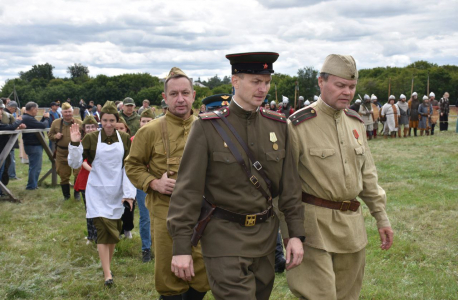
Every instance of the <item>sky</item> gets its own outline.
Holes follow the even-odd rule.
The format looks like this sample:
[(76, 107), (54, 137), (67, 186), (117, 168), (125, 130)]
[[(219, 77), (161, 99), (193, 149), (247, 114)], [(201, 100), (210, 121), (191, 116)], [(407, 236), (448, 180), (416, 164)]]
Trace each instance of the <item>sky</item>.
[(458, 1), (454, 0), (390, 0), (378, 1), (335, 0), (325, 1), (299, 0), (232, 0), (155, 1), (117, 0), (35, 0), (0, 0), (0, 87), (8, 79), (17, 78), (20, 71), (28, 71), (33, 65), (49, 63), (55, 66), (54, 77), (68, 77), (67, 67), (77, 62), (89, 67), (90, 77), (102, 74), (111, 76), (127, 73), (149, 73), (154, 76), (164, 77), (174, 65), (180, 68), (191, 77), (205, 79), (217, 75), (221, 77), (230, 76), (230, 66), (225, 54), (256, 51), (272, 51), (281, 54), (273, 67), (277, 73), (296, 75), (298, 69), (310, 66), (319, 70), (326, 56), (331, 53), (350, 54), (356, 59), (358, 69), (391, 66), (403, 67), (417, 60), (425, 60), (442, 65), (449, 64), (458, 65)]

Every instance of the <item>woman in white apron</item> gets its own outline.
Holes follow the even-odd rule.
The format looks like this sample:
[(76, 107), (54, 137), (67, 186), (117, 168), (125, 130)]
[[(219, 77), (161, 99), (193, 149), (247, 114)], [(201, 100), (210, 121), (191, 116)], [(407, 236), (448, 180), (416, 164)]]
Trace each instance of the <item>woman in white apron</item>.
[(136, 194), (136, 189), (130, 182), (125, 173), (123, 161), (128, 154), (130, 147), (130, 138), (128, 134), (115, 130), (115, 125), (119, 117), (116, 107), (112, 101), (107, 101), (101, 111), (101, 118), (102, 130), (86, 135), (80, 144), (81, 135), (78, 124), (71, 127), (71, 138), (72, 142), (69, 146), (68, 164), (73, 168), (81, 166), (83, 158), (93, 165), (88, 178), (86, 189), (87, 218), (92, 218), (97, 231), (97, 246), (104, 274), (106, 286), (111, 286), (113, 282), (110, 266), (116, 244), (119, 240), (119, 232), (121, 228), (121, 217), (124, 211), (123, 202), (128, 202), (131, 208)]

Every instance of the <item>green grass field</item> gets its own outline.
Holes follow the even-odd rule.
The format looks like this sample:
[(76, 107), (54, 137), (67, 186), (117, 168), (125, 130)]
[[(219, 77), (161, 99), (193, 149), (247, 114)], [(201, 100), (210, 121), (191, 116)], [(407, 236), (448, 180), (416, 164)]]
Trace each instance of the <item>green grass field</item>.
[[(451, 122), (449, 132), (436, 132), (436, 136), (401, 139), (377, 139), (369, 142), (377, 166), (380, 184), (387, 191), (388, 199), (387, 211), (395, 233), (395, 241), (391, 250), (382, 252), (379, 248), (379, 239), (375, 223), (365, 206), (364, 211), (369, 239), (364, 282), (360, 299), (458, 299), (458, 232), (457, 228), (458, 210), (458, 134), (454, 133), (456, 122)], [(158, 297), (154, 287), (154, 262), (143, 264), (141, 260), (141, 243), (138, 231), (138, 209), (136, 213), (134, 236), (132, 240), (122, 240), (117, 246), (112, 268), (116, 287), (109, 289), (103, 288), (103, 276), (95, 244), (86, 245), (86, 228), (84, 207), (82, 201), (62, 201), (60, 187), (50, 188), (50, 178), (36, 191), (25, 191), (28, 166), (21, 163), (16, 149), (17, 175), (21, 180), (11, 181), (8, 187), (22, 200), (21, 204), (0, 201), (0, 299), (154, 299)], [(277, 275), (271, 299), (295, 299), (289, 291), (284, 274)], [(45, 157), (42, 174), (50, 168), (49, 160)], [(214, 299), (210, 294), (205, 299)]]

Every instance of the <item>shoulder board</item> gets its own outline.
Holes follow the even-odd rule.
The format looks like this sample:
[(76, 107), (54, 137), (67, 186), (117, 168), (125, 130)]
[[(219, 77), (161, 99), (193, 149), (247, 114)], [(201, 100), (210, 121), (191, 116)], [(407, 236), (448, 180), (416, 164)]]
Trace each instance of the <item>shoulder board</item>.
[(289, 119), (292, 123), (294, 125), (298, 125), (303, 122), (309, 119), (313, 118), (317, 116), (316, 110), (312, 107), (306, 107), (299, 110), (290, 116)]
[(286, 123), (286, 118), (284, 114), (283, 113), (279, 113), (274, 111), (263, 108), (260, 108), (260, 112), (263, 117), (273, 120), (281, 122)]
[(229, 108), (225, 107), (223, 107), (212, 112), (208, 112), (199, 114), (199, 118), (203, 120), (219, 119), (221, 114), (226, 117), (229, 115)]
[(355, 118), (360, 121), (360, 122), (364, 124), (364, 121), (363, 121), (358, 113), (350, 109), (344, 109), (344, 113), (348, 116), (354, 118)]

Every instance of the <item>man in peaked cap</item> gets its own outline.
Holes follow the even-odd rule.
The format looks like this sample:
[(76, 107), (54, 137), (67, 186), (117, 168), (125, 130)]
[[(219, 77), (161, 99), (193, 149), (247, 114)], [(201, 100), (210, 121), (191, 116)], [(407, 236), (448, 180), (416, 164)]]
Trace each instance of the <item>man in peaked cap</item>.
[[(184, 147), (189, 138), (189, 142), (186, 147), (197, 142), (188, 135), (192, 125), (196, 118), (193, 114), (192, 107), (196, 93), (193, 89), (192, 81), (181, 69), (174, 67), (170, 71), (165, 81), (162, 96), (169, 109), (164, 116), (157, 118), (140, 128), (134, 138), (129, 155), (125, 162), (126, 173), (133, 184), (147, 194), (145, 202), (150, 214), (152, 236), (155, 259), (155, 287), (162, 299), (187, 299), (198, 300), (203, 299), (206, 293), (210, 288), (208, 282), (200, 245), (188, 251), (194, 259), (193, 277), (179, 278), (176, 272), (171, 271), (172, 253), (172, 239), (168, 233), (166, 221), (171, 195), (176, 193), (175, 184), (181, 162), (186, 162), (182, 158)], [(187, 213), (185, 209), (180, 209), (180, 213)], [(202, 192), (198, 201), (202, 199)]]
[(208, 221), (207, 212), (213, 212), (205, 230), (195, 231), (198, 235), (202, 234), (202, 250), (212, 292), (215, 298), (227, 300), (251, 299), (268, 300), (274, 284), (275, 248), (279, 223), (273, 212), (272, 199), (279, 196), (279, 208), (285, 215), (291, 238), (286, 247), (287, 270), (300, 264), (303, 253), (301, 240), (304, 240), (303, 215), (298, 178), (290, 151), (290, 143), (284, 115), (260, 107), (269, 91), (273, 66), (279, 55), (271, 52), (231, 54), (227, 55), (232, 67), (232, 83), (235, 93), (228, 107), (199, 115), (199, 119), (194, 123), (183, 156), (180, 172), (170, 204), (168, 219), (168, 228), (173, 240), (173, 254), (172, 269), (178, 277), (189, 280), (193, 275), (192, 240), (193, 228), (200, 219), (202, 223)]
[(347, 108), (355, 93), (358, 76), (355, 60), (351, 56), (332, 54), (325, 59), (318, 81), (322, 93), (318, 101), (290, 116), (289, 121), (295, 163), (298, 167), (302, 190), (302, 199), (305, 211), (304, 224), (306, 235), (304, 246), (304, 259), (300, 266), (287, 272), (287, 280), (292, 293), (302, 299), (324, 299), (328, 300), (345, 299), (358, 299), (362, 285), (365, 261), (365, 247), (367, 243), (364, 220), (358, 197), (362, 199), (377, 222), (382, 243), (380, 248), (387, 250), (392, 246), (393, 234), (385, 209), (386, 201), (385, 191), (378, 185), (376, 168), (370, 151), (365, 133), (366, 128), (358, 113)]
[(228, 106), (231, 100), (232, 96), (231, 94), (217, 94), (215, 95), (209, 96), (202, 100), (202, 102), (206, 107), (207, 111), (212, 111), (220, 108), (224, 106)]
[(133, 99), (129, 97), (127, 97), (123, 100), (123, 104), (122, 111), (120, 114), (120, 118), (121, 116), (126, 122), (131, 132), (131, 136), (135, 135), (140, 126), (140, 115), (136, 112), (134, 111), (135, 107), (135, 103)]
[[(70, 130), (72, 124), (79, 124), (81, 127), (82, 121), (73, 117), (73, 107), (67, 102), (62, 103), (62, 118), (55, 119), (52, 123), (48, 135), (49, 140), (55, 143), (55, 151), (56, 171), (61, 180), (60, 183), (64, 200), (70, 199), (70, 179), (73, 170), (74, 180), (75, 182), (81, 168), (71, 170), (73, 169), (68, 164), (67, 155), (68, 157), (68, 146), (71, 141)], [(78, 191), (74, 191), (74, 196), (75, 200), (80, 200), (80, 194)]]

